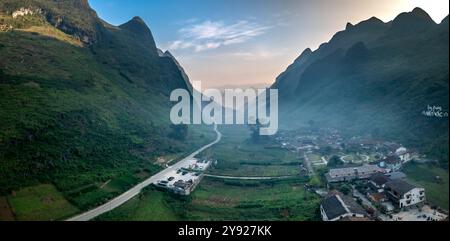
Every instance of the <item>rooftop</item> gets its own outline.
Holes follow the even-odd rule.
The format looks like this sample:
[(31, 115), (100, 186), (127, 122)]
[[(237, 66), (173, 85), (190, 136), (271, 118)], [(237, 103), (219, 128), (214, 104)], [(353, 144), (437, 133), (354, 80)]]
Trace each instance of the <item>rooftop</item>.
[(376, 172), (380, 171), (380, 168), (375, 165), (365, 165), (363, 166), (346, 168), (332, 169), (329, 171), (329, 175), (332, 177), (341, 176), (347, 176), (350, 174), (363, 173), (367, 173)]
[(393, 190), (401, 195), (403, 195), (416, 188), (418, 188), (419, 187), (411, 183), (401, 179), (397, 179), (386, 183), (386, 187), (387, 187)]
[(383, 186), (385, 184), (390, 181), (390, 178), (387, 176), (383, 174), (379, 173), (378, 173), (374, 175), (369, 179), (377, 185), (379, 186)]
[(381, 161), (386, 163), (387, 164), (396, 164), (401, 162), (401, 159), (397, 156), (392, 155), (388, 156), (382, 160)]
[(406, 178), (406, 174), (402, 172), (391, 172), (393, 173), (389, 173), (385, 175), (388, 176), (391, 180), (402, 179)]
[(354, 201), (351, 197), (340, 194), (334, 194), (322, 200), (321, 205), (327, 216), (331, 220), (346, 214), (356, 214), (367, 215), (363, 208)]

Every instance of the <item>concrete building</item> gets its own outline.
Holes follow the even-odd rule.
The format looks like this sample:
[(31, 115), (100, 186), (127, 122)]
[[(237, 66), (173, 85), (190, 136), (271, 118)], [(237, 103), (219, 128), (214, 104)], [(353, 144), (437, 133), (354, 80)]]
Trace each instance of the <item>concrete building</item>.
[(342, 221), (347, 219), (358, 218), (366, 218), (368, 215), (362, 207), (354, 201), (351, 197), (338, 193), (337, 194), (333, 194), (322, 200), (320, 207), (321, 215), (323, 221)]
[(412, 160), (412, 156), (410, 152), (406, 148), (402, 147), (398, 149), (397, 149), (395, 153), (400, 159), (403, 163), (404, 163), (408, 162)]
[(397, 171), (401, 169), (403, 163), (401, 159), (398, 156), (394, 155), (389, 155), (380, 161), (380, 167), (382, 167), (386, 169), (390, 172), (395, 171)]
[(200, 182), (204, 176), (204, 172), (212, 165), (212, 161), (206, 160), (200, 161), (197, 159), (193, 158), (186, 161), (186, 164), (182, 167), (176, 170), (169, 172), (163, 177), (159, 180), (157, 180), (154, 184), (158, 187), (166, 189), (180, 195), (189, 195), (193, 192), (196, 187)]
[(426, 200), (425, 189), (417, 186), (401, 179), (397, 179), (386, 183), (385, 188), (387, 197), (399, 208), (404, 208), (424, 203)]
[(346, 182), (361, 179), (368, 179), (373, 175), (379, 173), (383, 173), (383, 169), (382, 169), (375, 165), (363, 165), (363, 166), (347, 168), (333, 169), (332, 169), (326, 174), (325, 175), (326, 178), (328, 183)]

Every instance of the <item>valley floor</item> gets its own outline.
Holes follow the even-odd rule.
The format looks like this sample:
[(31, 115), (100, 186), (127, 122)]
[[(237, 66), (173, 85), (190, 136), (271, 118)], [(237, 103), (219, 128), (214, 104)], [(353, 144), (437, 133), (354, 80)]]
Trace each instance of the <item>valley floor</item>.
[[(326, 164), (328, 157), (310, 155), (315, 173), (310, 179), (301, 169), (303, 162), (302, 157), (286, 149), (278, 148), (269, 144), (256, 144), (249, 140), (250, 132), (243, 127), (222, 127), (223, 141), (200, 155), (204, 157), (212, 157), (218, 161), (209, 172), (210, 177), (206, 177), (192, 195), (188, 197), (181, 197), (153, 188), (147, 188), (144, 193), (117, 209), (96, 219), (105, 221), (122, 220), (184, 220), (201, 221), (234, 220), (266, 220), (299, 221), (310, 220), (317, 221), (321, 220), (319, 209), (321, 197), (309, 189), (309, 184), (318, 187), (325, 187), (322, 177), (324, 158)], [(448, 209), (448, 171), (439, 167), (426, 164), (411, 163), (405, 167), (404, 171), (410, 180), (425, 187), (427, 191), (428, 201), (433, 205)], [(377, 158), (370, 153), (364, 154), (349, 154), (339, 153), (356, 164), (359, 161), (363, 163), (372, 161)], [(253, 177), (272, 177), (272, 179), (248, 180), (239, 179), (240, 176), (249, 179)], [(237, 178), (214, 178), (214, 176), (231, 176)], [(275, 178), (282, 176), (291, 176), (291, 178)], [(440, 178), (441, 182), (436, 182), (436, 177)]]
[(204, 152), (199, 156), (217, 158), (217, 163), (210, 171), (210, 175), (217, 175), (241, 177), (268, 177), (293, 176), (290, 178), (258, 180), (221, 179), (206, 177), (190, 197), (179, 197), (154, 188), (149, 188), (143, 193), (129, 202), (113, 211), (97, 218), (97, 220), (195, 220), (199, 221), (218, 220), (291, 220), (295, 221), (314, 220), (320, 220), (319, 203), (321, 198), (316, 194), (305, 189), (305, 184), (309, 183), (309, 178), (299, 175), (299, 160), (295, 154), (282, 149), (274, 148), (268, 148), (264, 145), (255, 144), (247, 140), (250, 134), (246, 127), (220, 127), (223, 134), (222, 142)]
[[(249, 140), (250, 132), (246, 127), (221, 127), (220, 131), (224, 135), (221, 142), (199, 154), (199, 158), (212, 158), (217, 161), (194, 192), (189, 197), (181, 197), (155, 187), (148, 187), (140, 194), (123, 205), (110, 212), (104, 214), (94, 219), (100, 221), (175, 221), (179, 220), (196, 221), (243, 220), (315, 221), (321, 220), (319, 208), (321, 197), (309, 188), (311, 184), (318, 188), (326, 186), (322, 178), (324, 157), (312, 154), (308, 157), (312, 163), (315, 174), (309, 178), (302, 168), (303, 164), (303, 157), (287, 149), (279, 148), (271, 144), (258, 144)], [(64, 194), (60, 193), (51, 185), (40, 185), (18, 191), (6, 198), (0, 198), (0, 219), (5, 220), (13, 218), (19, 220), (54, 220), (63, 219), (81, 211), (64, 199)], [(448, 209), (449, 191), (449, 178), (448, 171), (439, 167), (426, 164), (410, 163), (403, 170), (410, 180), (425, 187), (427, 191), (427, 199), (433, 205)], [(106, 191), (120, 191), (116, 187), (125, 187), (127, 182), (116, 178), (95, 185)], [(368, 155), (356, 154), (348, 155), (343, 154), (347, 159), (369, 161), (376, 157)], [(178, 155), (165, 157), (160, 165), (165, 165), (168, 161), (177, 160)], [(57, 203), (60, 208), (56, 211), (48, 205)], [(262, 177), (258, 180), (243, 180), (238, 177), (254, 178)], [(237, 178), (215, 178), (214, 176), (229, 176)], [(438, 176), (440, 181), (436, 181)]]

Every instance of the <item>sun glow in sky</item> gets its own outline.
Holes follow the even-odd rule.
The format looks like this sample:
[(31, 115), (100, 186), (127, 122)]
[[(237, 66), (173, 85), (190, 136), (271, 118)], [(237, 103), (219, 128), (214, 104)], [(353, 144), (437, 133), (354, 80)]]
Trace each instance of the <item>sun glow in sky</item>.
[(443, 0), (407, 0), (409, 1), (404, 1), (405, 3), (404, 9), (410, 9), (415, 7), (419, 7), (423, 9), (428, 12), (431, 17), (438, 23), (449, 14), (449, 1)]
[(438, 24), (449, 14), (449, 0), (282, 0), (151, 0), (135, 0), (131, 2), (119, 0), (89, 0), (90, 4), (104, 20), (116, 25), (122, 24), (135, 16), (141, 16), (151, 28), (158, 46), (164, 50), (170, 50), (183, 66), (192, 80), (202, 81), (204, 87), (215, 87), (239, 85), (269, 85), (274, 82), (277, 76), (283, 71), (307, 48), (315, 49), (322, 43), (329, 41), (336, 32), (343, 30), (348, 22), (355, 24), (374, 16), (386, 22), (392, 20), (402, 12), (410, 12), (416, 7), (422, 7)]

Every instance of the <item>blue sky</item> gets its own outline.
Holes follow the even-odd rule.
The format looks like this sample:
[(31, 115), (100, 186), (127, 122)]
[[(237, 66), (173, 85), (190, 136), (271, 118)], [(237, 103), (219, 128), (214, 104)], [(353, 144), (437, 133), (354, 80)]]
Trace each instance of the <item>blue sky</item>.
[(159, 47), (164, 50), (169, 50), (176, 56), (192, 79), (202, 81), (204, 86), (209, 87), (228, 85), (254, 85), (273, 83), (276, 77), (307, 47), (314, 49), (331, 38), (334, 33), (345, 28), (347, 22), (356, 23), (374, 16), (386, 21), (390, 21), (401, 12), (409, 11), (418, 6), (426, 10), (439, 23), (448, 13), (448, 0), (135, 0), (131, 1), (115, 0), (89, 0), (90, 4), (104, 20), (115, 25), (120, 25), (135, 16), (140, 16), (149, 26)]

